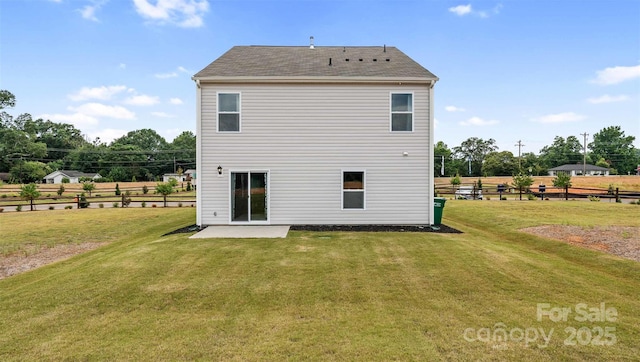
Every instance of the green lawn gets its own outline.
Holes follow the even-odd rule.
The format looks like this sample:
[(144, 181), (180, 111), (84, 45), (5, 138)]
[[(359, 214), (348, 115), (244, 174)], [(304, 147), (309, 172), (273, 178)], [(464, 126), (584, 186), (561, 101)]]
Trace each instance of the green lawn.
[[(290, 232), (288, 239), (189, 240), (185, 234), (162, 237), (165, 232), (194, 223), (194, 209), (102, 209), (0, 214), (1, 242), (15, 244), (43, 239), (55, 242), (110, 240), (112, 244), (73, 258), (0, 281), (0, 360), (183, 360), (188, 359), (263, 360), (634, 360), (640, 353), (640, 263), (521, 233), (518, 228), (543, 224), (640, 226), (640, 206), (627, 204), (577, 202), (447, 201), (443, 223), (461, 229), (465, 234), (404, 233), (342, 233)], [(582, 303), (590, 307), (616, 308), (616, 320), (576, 322), (576, 306)], [(548, 303), (548, 308), (572, 308), (567, 321), (552, 322), (548, 317), (537, 320), (538, 303)], [(483, 332), (496, 332), (502, 327), (513, 334), (504, 341), (485, 341)], [(542, 329), (546, 336), (553, 330), (547, 346), (540, 335), (536, 341), (519, 340), (520, 330), (531, 338)], [(571, 327), (580, 332), (572, 340)]]

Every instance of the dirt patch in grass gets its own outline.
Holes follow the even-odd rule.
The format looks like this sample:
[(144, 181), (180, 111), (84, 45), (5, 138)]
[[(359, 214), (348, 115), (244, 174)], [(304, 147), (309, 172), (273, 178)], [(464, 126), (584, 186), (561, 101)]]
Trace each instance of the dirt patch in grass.
[(0, 256), (0, 279), (1, 279), (49, 264), (59, 261), (67, 259), (75, 255), (83, 253), (97, 248), (106, 244), (105, 242), (88, 242), (77, 244), (59, 244), (51, 247), (43, 246), (28, 245), (24, 247), (18, 252), (5, 256)]
[(640, 262), (640, 227), (616, 226), (588, 227), (561, 225), (542, 225), (544, 226), (531, 227), (520, 230), (522, 231), (539, 236), (550, 238), (570, 243), (570, 244), (582, 247), (605, 252), (625, 258)]

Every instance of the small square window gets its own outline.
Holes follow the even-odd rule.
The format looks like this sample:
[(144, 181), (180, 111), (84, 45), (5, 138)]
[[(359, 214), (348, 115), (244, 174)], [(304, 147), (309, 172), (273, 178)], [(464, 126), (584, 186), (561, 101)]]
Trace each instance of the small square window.
[(413, 94), (409, 93), (391, 93), (391, 131), (396, 132), (409, 132), (413, 131)]

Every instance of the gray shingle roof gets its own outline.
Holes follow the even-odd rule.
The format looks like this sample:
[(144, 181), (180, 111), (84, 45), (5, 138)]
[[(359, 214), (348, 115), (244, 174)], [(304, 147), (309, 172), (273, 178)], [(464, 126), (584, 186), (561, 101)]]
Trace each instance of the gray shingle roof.
[(69, 177), (79, 177), (77, 178), (84, 177), (90, 177), (92, 178), (99, 174), (95, 173), (86, 173), (78, 171), (70, 170), (60, 170), (58, 171)]
[[(583, 164), (567, 164), (559, 166), (549, 169), (551, 171), (566, 171), (577, 170), (582, 171), (583, 169)], [(585, 166), (585, 170), (588, 171), (609, 171), (607, 170), (609, 169), (598, 166), (587, 164)]]
[(386, 78), (420, 78), (437, 80), (436, 76), (399, 50), (394, 47), (371, 46), (367, 47), (346, 47), (338, 46), (309, 48), (311, 47), (267, 46), (235, 46), (221, 56), (195, 75), (193, 79), (199, 79), (213, 77), (363, 77)]

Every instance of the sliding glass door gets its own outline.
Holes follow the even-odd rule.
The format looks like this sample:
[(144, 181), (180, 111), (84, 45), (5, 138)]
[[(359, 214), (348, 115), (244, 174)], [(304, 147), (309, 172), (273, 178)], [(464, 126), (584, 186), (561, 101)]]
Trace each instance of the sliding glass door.
[(231, 222), (264, 222), (268, 221), (268, 172), (231, 172)]

